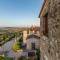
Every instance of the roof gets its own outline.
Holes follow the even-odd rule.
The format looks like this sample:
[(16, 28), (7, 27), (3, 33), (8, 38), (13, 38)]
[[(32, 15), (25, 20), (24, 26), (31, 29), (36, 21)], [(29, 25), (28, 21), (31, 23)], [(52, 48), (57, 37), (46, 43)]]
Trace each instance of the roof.
[(30, 35), (29, 36), (28, 34), (27, 39), (33, 38), (40, 39), (40, 36), (39, 36), (32, 34)]
[(40, 16), (44, 7), (46, 0), (44, 0), (41, 10), (38, 17), (40, 18)]

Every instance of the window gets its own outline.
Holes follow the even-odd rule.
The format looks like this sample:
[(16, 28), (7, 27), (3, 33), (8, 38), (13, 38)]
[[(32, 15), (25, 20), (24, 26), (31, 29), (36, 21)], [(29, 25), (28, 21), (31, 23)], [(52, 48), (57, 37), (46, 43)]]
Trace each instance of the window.
[(35, 43), (30, 44), (32, 45), (32, 50), (35, 50)]
[(44, 29), (43, 34), (47, 36), (48, 36), (48, 13), (44, 15), (46, 16), (42, 17), (44, 18), (44, 23), (43, 21), (44, 25)]

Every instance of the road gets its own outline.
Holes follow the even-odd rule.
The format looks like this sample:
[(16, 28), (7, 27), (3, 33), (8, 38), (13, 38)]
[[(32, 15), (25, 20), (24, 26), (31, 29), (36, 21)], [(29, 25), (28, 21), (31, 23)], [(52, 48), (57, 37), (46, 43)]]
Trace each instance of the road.
[(12, 48), (13, 44), (16, 42), (16, 38), (13, 38), (13, 39), (5, 43), (2, 47), (5, 52), (6, 50), (6, 56), (15, 58), (16, 59), (22, 55), (23, 55), (23, 56), (27, 54), (27, 52), (19, 51), (21, 52), (14, 52)]

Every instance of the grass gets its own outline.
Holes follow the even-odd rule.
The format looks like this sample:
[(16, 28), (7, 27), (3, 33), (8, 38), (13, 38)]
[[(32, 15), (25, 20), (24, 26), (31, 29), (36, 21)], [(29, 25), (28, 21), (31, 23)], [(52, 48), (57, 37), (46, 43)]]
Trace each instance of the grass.
[(15, 60), (13, 58), (5, 57), (0, 57), (0, 60)]
[(19, 42), (17, 40), (13, 45), (12, 49), (16, 52), (18, 51), (16, 50), (20, 50)]

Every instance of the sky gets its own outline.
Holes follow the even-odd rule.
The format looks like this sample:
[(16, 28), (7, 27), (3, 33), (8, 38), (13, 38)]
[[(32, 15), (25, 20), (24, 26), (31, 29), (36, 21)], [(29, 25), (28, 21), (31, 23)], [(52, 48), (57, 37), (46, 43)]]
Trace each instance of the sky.
[(43, 0), (0, 0), (0, 27), (14, 27), (27, 26), (35, 25), (39, 26), (40, 25), (39, 22), (40, 21), (38, 17), (43, 3)]

